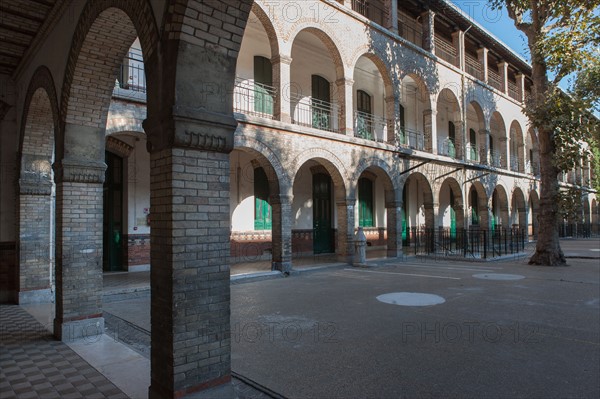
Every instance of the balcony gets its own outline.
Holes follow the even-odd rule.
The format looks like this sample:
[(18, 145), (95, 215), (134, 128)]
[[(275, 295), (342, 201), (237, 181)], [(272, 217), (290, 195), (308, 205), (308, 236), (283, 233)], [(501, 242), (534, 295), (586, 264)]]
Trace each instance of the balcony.
[(417, 46), (422, 48), (423, 44), (422, 25), (413, 18), (399, 11), (398, 14), (398, 25), (399, 35), (403, 38)]
[(113, 96), (136, 100), (145, 100), (146, 96), (146, 80), (144, 66), (143, 55), (141, 49), (133, 48), (132, 46), (119, 68), (117, 77), (113, 91)]
[(423, 133), (415, 130), (403, 128), (396, 136), (397, 145), (401, 148), (415, 150), (424, 151), (424, 144), (425, 142)]
[(321, 130), (339, 133), (339, 108), (334, 104), (329, 102), (308, 97), (293, 97), (291, 100), (293, 112), (292, 123), (301, 126), (309, 127)]
[(378, 1), (370, 0), (352, 0), (352, 9), (357, 12), (366, 17), (372, 21), (382, 26), (385, 26), (387, 18), (388, 12), (382, 2)]
[(479, 162), (479, 150), (477, 146), (470, 143), (467, 143), (466, 148), (466, 155), (467, 161), (474, 162)]
[(234, 102), (233, 104), (234, 112), (266, 118), (273, 119), (274, 115), (274, 105), (276, 93), (275, 87), (270, 86), (247, 80), (237, 78), (235, 83), (234, 94)]
[(503, 158), (501, 152), (497, 150), (495, 150), (490, 152), (490, 166), (492, 166), (496, 168), (501, 168), (503, 163)]
[(520, 164), (518, 156), (511, 156), (510, 159), (510, 169), (515, 172), (523, 172), (523, 171)]
[(375, 116), (371, 114), (359, 111), (354, 111), (354, 136), (379, 142), (385, 142), (387, 135), (387, 121), (384, 117)]
[(483, 82), (484, 78), (483, 67), (480, 61), (469, 55), (465, 53), (465, 68), (467, 73), (479, 80)]
[(493, 87), (502, 92), (504, 92), (504, 89), (503, 80), (500, 75), (496, 72), (490, 69), (488, 69), (488, 84)]
[(508, 84), (508, 92), (509, 96), (515, 100), (520, 102), (522, 101), (522, 97), (520, 91), (520, 90), (515, 83), (509, 81)]
[(457, 153), (455, 144), (453, 140), (449, 138), (446, 138), (446, 139), (440, 142), (438, 142), (438, 154), (440, 155), (447, 156), (454, 159), (456, 158)]
[(450, 43), (444, 39), (436, 35), (435, 36), (435, 53), (437, 56), (455, 66), (459, 65), (458, 59), (457, 52), (456, 48)]

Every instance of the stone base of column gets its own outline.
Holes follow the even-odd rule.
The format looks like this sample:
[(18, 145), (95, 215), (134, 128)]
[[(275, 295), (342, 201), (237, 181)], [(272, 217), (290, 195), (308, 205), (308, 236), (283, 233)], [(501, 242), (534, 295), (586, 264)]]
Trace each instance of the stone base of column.
[(387, 257), (390, 258), (401, 258), (403, 257), (403, 253), (402, 249), (392, 249), (388, 248), (387, 251)]
[(39, 303), (48, 303), (54, 301), (54, 295), (49, 287), (45, 289), (42, 289), (26, 291), (22, 291), (18, 293), (18, 303), (19, 305)]
[(338, 262), (346, 263), (352, 265), (353, 263), (353, 258), (354, 254), (337, 254), (336, 258)]
[(192, 387), (182, 391), (172, 392), (166, 392), (162, 387), (152, 384), (149, 388), (149, 399), (181, 398), (182, 399), (228, 399), (235, 398), (235, 392), (231, 380), (231, 376), (225, 376), (225, 377)]
[(105, 326), (103, 317), (93, 317), (81, 320), (62, 322), (57, 319), (54, 319), (54, 334), (56, 338), (63, 342), (69, 342), (81, 339), (91, 342), (95, 342), (99, 340), (104, 331)]
[(292, 271), (292, 263), (291, 261), (283, 262), (274, 262), (276, 261), (272, 262), (272, 270), (280, 271), (284, 273), (288, 273)]

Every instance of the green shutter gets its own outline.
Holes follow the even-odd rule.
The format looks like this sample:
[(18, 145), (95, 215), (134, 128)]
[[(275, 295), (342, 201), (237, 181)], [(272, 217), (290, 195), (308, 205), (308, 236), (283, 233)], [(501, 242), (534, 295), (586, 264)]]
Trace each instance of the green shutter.
[(456, 154), (455, 147), (455, 124), (451, 121), (449, 121), (448, 124), (449, 137), (448, 144), (448, 156), (455, 158)]
[(323, 77), (316, 75), (312, 75), (312, 79), (311, 94), (313, 102), (312, 111), (312, 125), (314, 128), (327, 130), (331, 127), (330, 114), (330, 83)]
[(270, 60), (264, 57), (258, 56), (254, 56), (254, 79), (255, 85), (254, 92), (254, 110), (257, 112), (273, 115), (273, 106), (274, 100), (272, 95), (267, 88), (272, 86), (272, 66)]
[(369, 179), (365, 178), (361, 178), (359, 181), (359, 226), (364, 227), (374, 227), (373, 206), (373, 182)]
[(254, 184), (255, 206), (255, 215), (254, 226), (255, 230), (270, 230), (272, 227), (272, 210), (268, 201), (269, 195), (269, 183), (265, 172), (263, 168), (258, 168), (254, 170)]
[(365, 115), (370, 116), (372, 115), (371, 100), (371, 96), (367, 93), (361, 90), (357, 90), (357, 110), (364, 115), (358, 114), (357, 117), (357, 136), (362, 138), (369, 139), (373, 140), (373, 127), (371, 122)]
[(400, 126), (400, 130), (399, 139), (401, 145), (405, 145), (407, 142), (406, 134), (405, 129), (405, 109), (403, 105), (399, 105)]
[(475, 130), (471, 128), (469, 132), (470, 134), (470, 142), (471, 146), (470, 151), (471, 152), (470, 156), (470, 160), (477, 160), (476, 140), (476, 134)]
[(455, 199), (452, 190), (450, 190), (450, 237), (452, 240), (456, 239), (456, 213), (454, 209), (455, 203)]

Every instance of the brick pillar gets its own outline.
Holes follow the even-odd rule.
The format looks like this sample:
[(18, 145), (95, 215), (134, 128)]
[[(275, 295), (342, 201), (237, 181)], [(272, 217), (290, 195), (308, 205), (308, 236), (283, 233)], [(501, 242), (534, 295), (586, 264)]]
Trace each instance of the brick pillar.
[(352, 263), (354, 252), (354, 240), (355, 218), (355, 209), (354, 211), (356, 200), (354, 199), (343, 199), (336, 202), (337, 214), (337, 246), (336, 251), (337, 257), (340, 262)]
[(500, 76), (502, 80), (503, 88), (503, 93), (507, 94), (508, 92), (508, 63), (504, 61), (503, 61), (498, 64), (499, 68)]
[(455, 65), (463, 71), (465, 70), (465, 36), (464, 31), (458, 30), (452, 33), (452, 39), (453, 45), (456, 50), (457, 56), (457, 61)]
[(490, 131), (486, 129), (481, 129), (479, 132), (479, 148), (480, 164), (486, 165), (489, 164), (488, 156), (489, 156)]
[(291, 96), (295, 93), (291, 93), (291, 87), (290, 83), (291, 79), (291, 66), (292, 58), (285, 55), (278, 55), (272, 58), (273, 81), (277, 91), (275, 97), (274, 115), (276, 119), (285, 123), (291, 123), (291, 106), (290, 102)]
[(398, 99), (394, 96), (386, 96), (385, 99), (386, 116), (387, 128), (387, 137), (385, 138), (388, 143), (396, 143), (397, 132), (401, 131), (400, 130), (400, 112), (399, 103)]
[(423, 112), (424, 121), (424, 151), (432, 153), (437, 153), (437, 138), (435, 133), (437, 130), (437, 122), (436, 117), (437, 111), (434, 109), (430, 109)]
[(336, 85), (338, 94), (339, 110), (339, 129), (341, 133), (350, 136), (354, 136), (354, 129), (353, 94), (353, 88), (354, 80), (347, 78), (343, 78), (336, 81)]
[(507, 161), (508, 153), (508, 141), (509, 141), (508, 137), (504, 136), (505, 137), (500, 137), (499, 140), (500, 147), (499, 151), (501, 158), (500, 166), (503, 168), (507, 168), (508, 170), (508, 159)]
[(435, 12), (428, 10), (421, 15), (422, 21), (423, 43), (423, 49), (432, 53), (435, 54)]
[[(77, 157), (67, 158), (55, 164), (56, 196), (56, 311), (54, 322), (54, 333), (59, 340), (66, 341), (101, 334), (104, 329), (104, 320), (102, 314), (103, 277), (102, 273), (103, 239), (103, 184), (106, 166), (102, 161), (85, 160)], [(72, 137), (78, 135), (81, 143), (98, 138), (92, 128), (70, 127)]]
[(402, 220), (403, 206), (402, 202), (394, 202), (392, 203), (386, 203), (387, 231), (387, 257), (393, 258), (402, 257)]
[(292, 267), (292, 196), (286, 195), (275, 195), (270, 198), (273, 218), (272, 223), (272, 269), (287, 272), (291, 271)]
[(453, 122), (455, 126), (455, 131), (456, 135), (455, 142), (456, 159), (460, 159), (465, 160), (463, 148), (465, 148), (465, 124), (460, 119)]
[[(50, 179), (50, 161), (38, 156), (23, 154), (22, 161), (22, 171), (19, 186), (20, 191), (18, 207), (19, 216), (18, 225), (19, 229), (18, 244), (19, 268), (18, 303), (23, 304), (41, 302), (49, 302), (53, 300), (51, 289), (52, 258), (51, 237), (51, 227), (52, 183)], [(39, 166), (46, 170), (39, 170)]]
[(478, 60), (481, 62), (483, 70), (483, 82), (488, 83), (488, 49), (484, 47), (477, 49)]

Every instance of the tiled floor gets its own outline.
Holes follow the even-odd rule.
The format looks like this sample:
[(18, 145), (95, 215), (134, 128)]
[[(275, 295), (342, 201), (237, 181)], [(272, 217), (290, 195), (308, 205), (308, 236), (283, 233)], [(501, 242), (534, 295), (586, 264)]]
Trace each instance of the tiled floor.
[(46, 328), (20, 307), (15, 305), (0, 305), (0, 395), (3, 399), (14, 398), (24, 399), (29, 398), (59, 398), (63, 399), (74, 398), (128, 398), (123, 392), (64, 343), (55, 340)]

